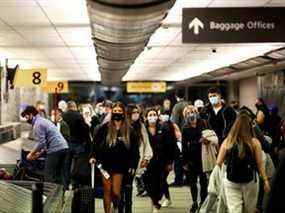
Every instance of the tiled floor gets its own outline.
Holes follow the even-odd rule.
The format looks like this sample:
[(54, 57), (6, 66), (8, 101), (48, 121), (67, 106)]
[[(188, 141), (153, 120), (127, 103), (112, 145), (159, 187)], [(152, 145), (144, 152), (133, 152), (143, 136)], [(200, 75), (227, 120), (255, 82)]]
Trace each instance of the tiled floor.
[[(167, 208), (162, 208), (160, 212), (163, 213), (185, 213), (189, 212), (189, 208), (191, 204), (191, 198), (190, 191), (188, 187), (184, 187), (182, 188), (170, 188), (170, 191), (172, 199), (172, 203), (171, 207)], [(20, 138), (20, 139), (13, 141), (0, 145), (0, 164), (14, 164), (19, 156), (20, 151), (23, 143), (27, 145), (27, 140), (24, 138)], [(151, 203), (149, 198), (139, 198), (134, 196), (134, 200), (133, 211), (135, 213), (151, 213)], [(96, 213), (104, 213), (102, 200), (96, 200)], [(66, 213), (71, 213), (70, 204), (71, 206), (71, 195), (67, 201), (66, 208), (62, 211)], [(170, 180), (173, 179), (173, 175), (171, 175)]]

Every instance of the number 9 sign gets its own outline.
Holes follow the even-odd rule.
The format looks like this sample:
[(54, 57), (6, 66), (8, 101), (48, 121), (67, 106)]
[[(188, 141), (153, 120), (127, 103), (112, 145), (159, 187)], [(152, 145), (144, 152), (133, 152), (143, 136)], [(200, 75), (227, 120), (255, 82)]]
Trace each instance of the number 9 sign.
[(62, 82), (58, 82), (57, 84), (58, 92), (60, 92), (64, 90), (64, 83)]

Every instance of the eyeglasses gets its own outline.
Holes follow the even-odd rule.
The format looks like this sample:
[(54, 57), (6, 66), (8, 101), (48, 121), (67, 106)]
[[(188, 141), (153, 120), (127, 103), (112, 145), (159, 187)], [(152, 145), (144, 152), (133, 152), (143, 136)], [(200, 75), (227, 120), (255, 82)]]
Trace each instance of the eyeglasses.
[(132, 114), (139, 114), (139, 111), (133, 111)]

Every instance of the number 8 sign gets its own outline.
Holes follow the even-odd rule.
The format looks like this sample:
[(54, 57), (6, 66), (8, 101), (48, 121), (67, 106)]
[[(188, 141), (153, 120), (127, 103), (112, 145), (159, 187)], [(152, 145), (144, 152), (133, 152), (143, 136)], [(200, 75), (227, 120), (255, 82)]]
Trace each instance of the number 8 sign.
[(47, 69), (45, 68), (40, 68), (36, 69), (18, 69), (16, 72), (15, 78), (14, 81), (14, 85), (17, 87), (45, 87), (46, 85), (47, 73)]

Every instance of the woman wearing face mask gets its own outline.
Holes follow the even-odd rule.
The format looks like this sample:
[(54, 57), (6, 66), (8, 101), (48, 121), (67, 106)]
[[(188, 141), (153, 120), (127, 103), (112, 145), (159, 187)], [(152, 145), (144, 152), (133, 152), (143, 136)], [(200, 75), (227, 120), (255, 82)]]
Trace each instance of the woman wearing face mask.
[[(142, 175), (146, 169), (147, 166), (153, 154), (152, 151), (149, 141), (146, 129), (144, 125), (141, 120), (140, 111), (139, 107), (133, 104), (129, 104), (127, 108), (127, 116), (128, 120), (139, 139), (139, 146), (140, 158), (138, 166), (138, 169), (136, 173), (136, 179), (140, 179), (139, 180), (141, 184), (139, 185), (143, 194), (144, 190), (145, 191), (143, 183), (143, 180), (141, 180)], [(132, 199), (133, 183), (134, 175), (132, 174), (133, 175), (127, 174), (129, 175), (125, 175), (123, 179), (123, 183), (121, 193), (121, 201), (119, 207), (119, 212), (122, 213), (131, 213), (132, 211)]]
[(159, 123), (157, 110), (153, 109), (148, 109), (146, 112), (146, 123), (150, 144), (152, 148), (153, 152), (153, 157), (150, 161), (145, 174), (145, 181), (146, 189), (152, 201), (153, 207), (153, 213), (158, 212), (161, 207), (159, 203), (160, 200), (164, 191), (164, 181), (166, 172), (170, 172), (172, 169), (172, 165), (174, 158), (174, 149), (173, 144), (174, 144), (169, 131), (161, 125)]
[(202, 139), (202, 131), (204, 127), (203, 123), (199, 116), (197, 109), (192, 105), (188, 105), (184, 110), (185, 125), (182, 131), (182, 141), (183, 159), (183, 163), (184, 167), (189, 173), (189, 177), (190, 187), (193, 203), (189, 213), (194, 213), (199, 208), (197, 200), (198, 194), (197, 180), (199, 176), (200, 192), (200, 206), (207, 197), (207, 177), (205, 173), (203, 173), (202, 160), (202, 143), (207, 142)]
[(104, 169), (112, 176), (108, 179), (102, 176), (104, 195), (104, 205), (105, 213), (111, 213), (111, 203), (113, 203), (113, 209), (116, 213), (120, 201), (121, 195), (121, 187), (124, 174), (125, 175), (134, 175), (136, 169), (138, 164), (139, 156), (138, 137), (129, 125), (125, 116), (125, 109), (122, 103), (117, 102), (113, 104), (111, 114), (111, 121), (103, 125), (98, 129), (97, 133), (94, 138), (93, 153), (92, 151), (93, 158), (90, 159), (90, 163), (95, 163), (96, 161), (102, 164), (103, 169)]
[[(177, 147), (182, 149), (181, 143), (182, 137), (179, 127), (175, 123), (170, 120), (170, 116), (171, 112), (167, 110), (163, 109), (161, 109), (159, 119), (160, 117), (161, 124), (166, 131), (169, 132), (170, 140), (171, 138), (173, 150), (175, 150), (176, 146), (175, 145), (177, 142)], [(169, 191), (169, 186), (167, 182), (167, 178), (169, 174), (169, 173), (167, 170), (164, 175), (163, 182), (163, 186), (162, 197), (163, 195), (165, 196), (165, 200), (161, 203), (162, 207), (169, 207), (171, 204), (171, 199)]]

